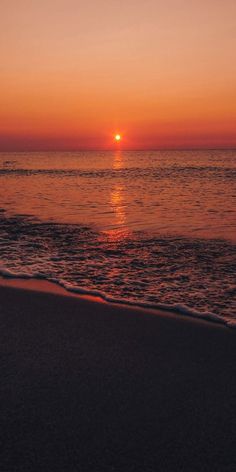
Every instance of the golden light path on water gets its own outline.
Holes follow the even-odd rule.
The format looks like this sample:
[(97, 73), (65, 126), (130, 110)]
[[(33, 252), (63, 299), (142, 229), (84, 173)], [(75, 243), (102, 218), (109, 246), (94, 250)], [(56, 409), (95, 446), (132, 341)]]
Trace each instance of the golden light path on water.
[[(109, 237), (109, 240), (118, 241), (129, 236), (130, 232), (126, 225), (127, 223), (126, 206), (124, 199), (124, 195), (125, 187), (122, 183), (115, 183), (115, 184), (111, 192), (110, 199), (110, 203), (112, 208), (114, 212), (115, 219), (114, 221), (115, 229), (108, 230), (106, 233)], [(120, 171), (124, 166), (124, 162), (123, 155), (121, 150), (117, 150), (114, 154), (113, 164), (112, 166), (115, 171)]]

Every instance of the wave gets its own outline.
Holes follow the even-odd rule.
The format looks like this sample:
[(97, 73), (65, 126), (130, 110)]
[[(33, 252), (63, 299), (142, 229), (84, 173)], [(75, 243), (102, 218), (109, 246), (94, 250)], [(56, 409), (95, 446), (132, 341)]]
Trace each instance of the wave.
[(0, 267), (0, 274), (3, 278), (20, 279), (26, 279), (45, 280), (62, 287), (68, 292), (80, 295), (86, 295), (99, 298), (109, 303), (154, 310), (159, 310), (192, 317), (225, 325), (231, 328), (236, 328), (236, 320), (228, 319), (209, 311), (199, 311), (183, 304), (170, 304), (141, 302), (132, 299), (124, 298), (119, 298), (113, 297), (106, 293), (96, 290), (87, 289), (82, 287), (75, 287), (65, 281), (47, 277), (39, 273), (30, 274), (8, 270)]
[(35, 218), (22, 215), (9, 216), (0, 209), (0, 266), (2, 275), (6, 277), (36, 278), (58, 283), (69, 291), (98, 296), (110, 302), (171, 311), (235, 326), (234, 296), (236, 292), (235, 283), (235, 244), (222, 240), (153, 235), (144, 231), (134, 232), (118, 237), (81, 224), (66, 224), (40, 221)]
[(5, 165), (5, 167), (0, 168), (0, 177), (11, 176), (37, 176), (44, 175), (52, 178), (61, 177), (66, 177), (99, 178), (115, 178), (119, 177), (126, 178), (133, 178), (135, 177), (142, 178), (146, 177), (153, 180), (167, 178), (178, 178), (182, 180), (188, 178), (207, 179), (212, 178), (221, 179), (225, 179), (234, 181), (236, 177), (236, 170), (229, 167), (219, 167), (215, 166), (209, 167), (197, 167), (191, 166), (183, 167), (179, 166), (163, 167), (159, 167), (155, 168), (151, 167), (145, 167), (143, 170), (138, 167), (123, 167), (119, 169), (85, 169), (73, 168), (69, 169), (59, 168), (27, 168), (23, 168)]

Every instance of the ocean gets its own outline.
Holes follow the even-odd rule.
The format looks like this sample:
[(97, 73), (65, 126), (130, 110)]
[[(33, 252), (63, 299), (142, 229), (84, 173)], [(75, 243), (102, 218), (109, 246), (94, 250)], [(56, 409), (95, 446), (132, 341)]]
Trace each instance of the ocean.
[(0, 274), (9, 277), (40, 278), (55, 282), (72, 291), (97, 295), (109, 301), (166, 309), (190, 316), (196, 316), (236, 326), (236, 282), (235, 278), (236, 254), (236, 151), (230, 150), (188, 151), (116, 151), (0, 153)]

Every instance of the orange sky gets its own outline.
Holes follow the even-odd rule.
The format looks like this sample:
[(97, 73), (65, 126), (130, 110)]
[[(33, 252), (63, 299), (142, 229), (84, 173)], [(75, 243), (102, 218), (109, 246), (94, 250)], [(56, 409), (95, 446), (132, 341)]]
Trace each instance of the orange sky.
[(235, 0), (76, 0), (1, 0), (0, 15), (0, 47), (1, 51), (0, 92), (0, 150), (55, 149), (93, 149), (114, 147), (113, 136), (117, 131), (123, 134), (123, 149), (151, 148), (236, 147), (236, 4)]

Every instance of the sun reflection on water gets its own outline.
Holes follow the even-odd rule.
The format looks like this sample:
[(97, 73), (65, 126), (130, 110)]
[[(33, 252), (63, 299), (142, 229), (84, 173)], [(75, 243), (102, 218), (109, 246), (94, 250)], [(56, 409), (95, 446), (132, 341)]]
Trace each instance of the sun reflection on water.
[[(112, 222), (113, 227), (105, 232), (108, 237), (110, 241), (119, 241), (122, 239), (126, 238), (130, 235), (130, 231), (127, 226), (127, 221), (126, 206), (124, 194), (126, 189), (124, 182), (115, 183), (110, 195), (110, 201), (109, 201), (114, 218)], [(124, 167), (124, 158), (122, 152), (118, 149), (114, 154), (113, 164), (112, 166), (114, 170), (118, 171)]]
[(126, 217), (124, 200), (123, 195), (124, 188), (123, 185), (117, 184), (119, 185), (116, 185), (111, 193), (111, 197), (110, 202), (115, 213), (115, 224), (120, 227), (124, 226), (126, 222)]
[(123, 168), (124, 166), (124, 160), (122, 152), (119, 150), (117, 150), (114, 154), (113, 164), (112, 166), (114, 170), (119, 170)]

